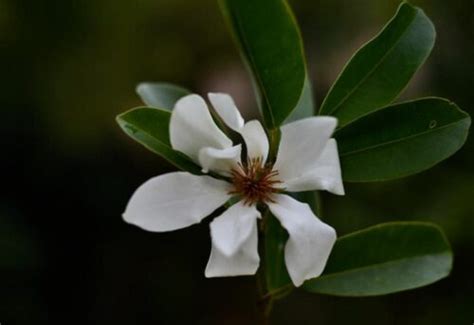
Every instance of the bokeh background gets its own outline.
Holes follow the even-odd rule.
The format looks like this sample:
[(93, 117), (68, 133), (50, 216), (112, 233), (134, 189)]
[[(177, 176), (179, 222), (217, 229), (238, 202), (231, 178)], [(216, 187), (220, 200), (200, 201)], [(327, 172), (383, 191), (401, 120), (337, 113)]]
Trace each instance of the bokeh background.
[[(215, 0), (94, 0), (25, 0), (0, 0), (0, 105), (1, 109), (0, 260), (0, 324), (253, 324), (254, 282), (252, 277), (207, 280), (202, 276), (210, 248), (208, 221), (182, 231), (160, 234), (148, 233), (122, 222), (121, 213), (134, 189), (150, 177), (171, 170), (171, 166), (124, 135), (113, 120), (116, 114), (141, 104), (133, 89), (139, 81), (170, 81), (203, 94), (209, 91), (229, 91), (248, 116), (256, 116), (255, 103), (249, 79), (226, 29)], [(429, 171), (401, 180), (375, 184), (347, 184), (347, 195), (342, 198), (325, 195), (324, 218), (342, 234), (389, 220), (421, 220), (435, 222), (444, 228), (456, 254), (452, 276), (433, 285), (417, 290), (375, 298), (340, 298), (296, 292), (275, 306), (273, 324), (471, 324), (474, 320), (474, 208), (474, 143), (470, 138), (465, 147), (453, 157)], [(293, 1), (292, 5), (301, 26), (318, 104), (353, 52), (376, 33), (395, 12), (399, 1), (360, 0), (351, 2), (341, 0)], [(474, 95), (474, 2), (470, 0), (412, 0), (426, 11), (438, 28), (437, 44), (429, 60), (404, 93), (402, 98), (435, 95), (450, 98), (472, 115)]]

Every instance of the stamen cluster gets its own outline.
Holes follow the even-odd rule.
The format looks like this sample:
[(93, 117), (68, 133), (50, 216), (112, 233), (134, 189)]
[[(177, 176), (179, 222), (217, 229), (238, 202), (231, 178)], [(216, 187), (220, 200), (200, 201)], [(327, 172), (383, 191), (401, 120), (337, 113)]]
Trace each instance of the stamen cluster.
[(241, 196), (245, 204), (250, 205), (261, 202), (275, 202), (272, 198), (272, 194), (281, 192), (281, 189), (274, 186), (282, 182), (276, 178), (278, 175), (278, 171), (274, 170), (271, 165), (264, 165), (261, 158), (255, 158), (247, 161), (246, 164), (239, 163), (237, 168), (231, 170), (233, 188), (230, 194), (237, 194)]

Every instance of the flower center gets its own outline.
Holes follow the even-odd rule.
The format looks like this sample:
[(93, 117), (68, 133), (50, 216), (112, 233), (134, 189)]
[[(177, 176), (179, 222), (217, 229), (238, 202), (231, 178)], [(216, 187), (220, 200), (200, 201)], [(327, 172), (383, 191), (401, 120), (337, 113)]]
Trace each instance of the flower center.
[(238, 167), (231, 170), (233, 187), (229, 194), (239, 194), (243, 199), (245, 204), (251, 205), (260, 202), (275, 202), (272, 198), (273, 193), (279, 192), (283, 189), (274, 186), (282, 182), (277, 179), (278, 171), (272, 169), (272, 165), (263, 165), (261, 158), (249, 159), (246, 164), (239, 163)]

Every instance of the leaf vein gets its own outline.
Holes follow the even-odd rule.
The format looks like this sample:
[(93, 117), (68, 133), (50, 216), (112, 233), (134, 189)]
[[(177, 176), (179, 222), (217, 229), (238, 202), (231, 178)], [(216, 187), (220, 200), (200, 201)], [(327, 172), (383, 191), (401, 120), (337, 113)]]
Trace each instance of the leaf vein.
[(417, 15), (416, 14), (409, 23), (404, 31), (400, 35), (396, 41), (380, 59), (377, 63), (354, 87), (351, 91), (342, 98), (338, 104), (334, 106), (332, 110), (327, 113), (333, 115), (348, 99), (351, 95), (355, 93), (358, 89), (366, 80), (372, 76), (379, 67), (391, 53), (398, 45), (402, 38), (407, 32), (414, 21)]
[(345, 152), (339, 156), (344, 157), (366, 151), (375, 149), (376, 148), (392, 144), (405, 141), (421, 136), (447, 128), (459, 123), (463, 122), (468, 117), (465, 117), (461, 119), (454, 122), (449, 123), (441, 127), (436, 128), (434, 129), (430, 129), (423, 132), (400, 138), (380, 143), (367, 147), (351, 151)]

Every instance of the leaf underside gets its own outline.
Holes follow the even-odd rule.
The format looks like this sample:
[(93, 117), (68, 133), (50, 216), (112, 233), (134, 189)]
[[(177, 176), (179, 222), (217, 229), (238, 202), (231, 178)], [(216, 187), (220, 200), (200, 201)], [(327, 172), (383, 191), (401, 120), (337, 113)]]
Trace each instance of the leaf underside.
[(190, 91), (184, 88), (170, 83), (160, 82), (141, 82), (136, 88), (137, 93), (145, 104), (149, 107), (159, 108), (163, 109), (172, 110), (176, 102), (181, 98), (191, 93)]

